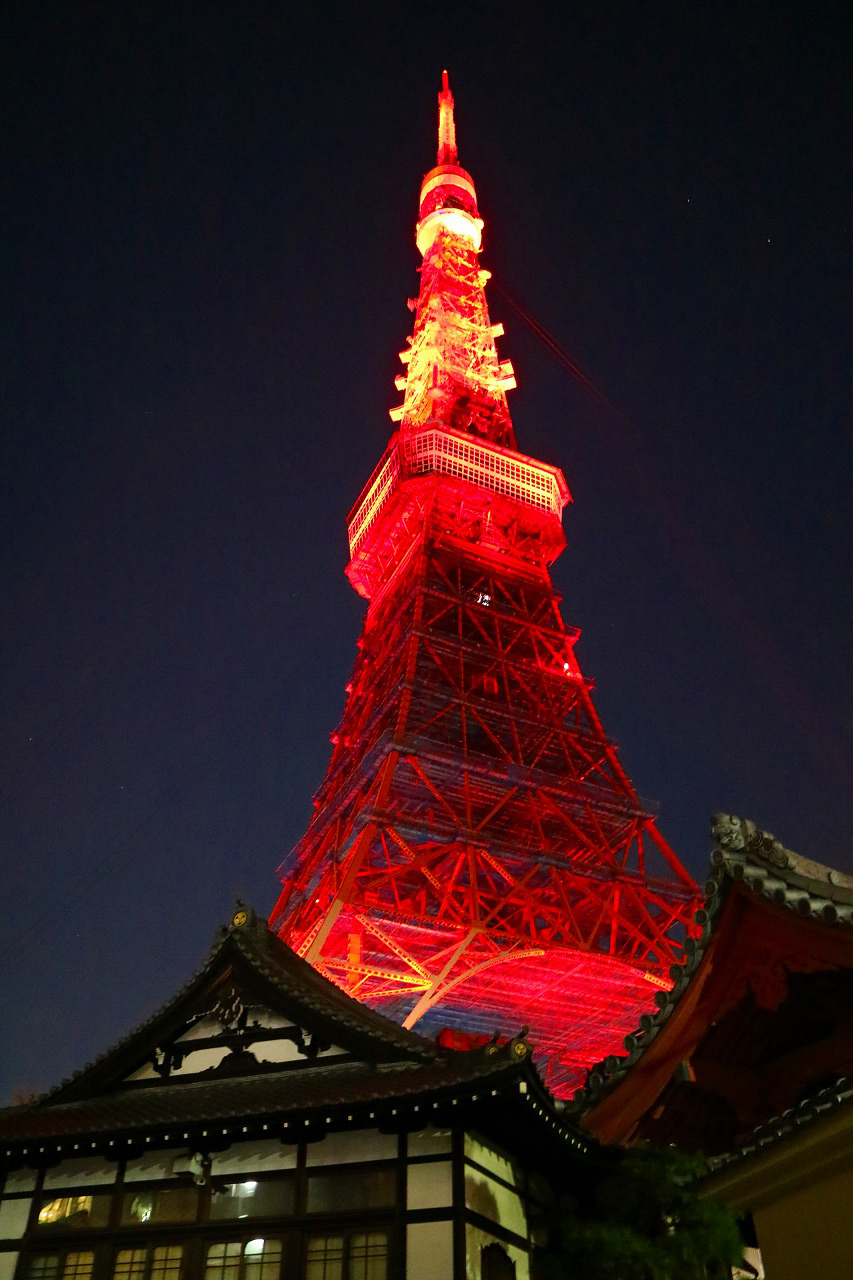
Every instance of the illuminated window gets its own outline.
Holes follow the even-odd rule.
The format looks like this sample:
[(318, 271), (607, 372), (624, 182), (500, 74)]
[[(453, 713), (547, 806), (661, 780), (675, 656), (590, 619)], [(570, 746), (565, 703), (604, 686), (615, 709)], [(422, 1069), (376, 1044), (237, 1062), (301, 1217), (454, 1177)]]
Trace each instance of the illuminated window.
[(157, 1190), (139, 1189), (125, 1194), (122, 1203), (122, 1223), (128, 1225), (175, 1222), (194, 1222), (197, 1214), (198, 1193), (194, 1186), (182, 1186), (180, 1187)]
[(46, 1227), (60, 1225), (64, 1228), (78, 1228), (101, 1227), (107, 1224), (111, 1199), (110, 1195), (81, 1195), (58, 1198), (43, 1203), (38, 1215), (38, 1227)]
[(56, 1280), (60, 1273), (60, 1264), (61, 1260), (58, 1254), (38, 1255), (31, 1260), (28, 1272), (29, 1280)]
[(243, 1255), (243, 1280), (277, 1280), (281, 1267), (282, 1243), (277, 1240), (254, 1239), (245, 1244)]
[(204, 1280), (279, 1280), (282, 1260), (282, 1244), (280, 1240), (258, 1238), (245, 1242), (227, 1242), (211, 1244), (208, 1248)]
[(205, 1274), (206, 1280), (238, 1280), (240, 1265), (242, 1259), (243, 1245), (239, 1242), (211, 1244), (208, 1249)]
[(247, 1181), (229, 1184), (221, 1188), (214, 1188), (210, 1206), (210, 1217), (215, 1220), (291, 1216), (294, 1208), (294, 1183), (292, 1179), (270, 1179), (259, 1181)]
[(342, 1236), (322, 1236), (309, 1239), (306, 1252), (305, 1280), (343, 1280), (344, 1241)]
[(90, 1251), (70, 1251), (65, 1253), (45, 1254), (33, 1256), (28, 1269), (28, 1280), (91, 1280), (95, 1255)]
[(116, 1256), (113, 1272), (113, 1280), (179, 1280), (183, 1255), (183, 1246), (158, 1246), (119, 1250)]
[(388, 1240), (386, 1232), (374, 1231), (311, 1237), (307, 1242), (304, 1280), (387, 1280)]
[(348, 1280), (386, 1280), (387, 1270), (387, 1237), (384, 1231), (353, 1235), (350, 1240), (349, 1255)]

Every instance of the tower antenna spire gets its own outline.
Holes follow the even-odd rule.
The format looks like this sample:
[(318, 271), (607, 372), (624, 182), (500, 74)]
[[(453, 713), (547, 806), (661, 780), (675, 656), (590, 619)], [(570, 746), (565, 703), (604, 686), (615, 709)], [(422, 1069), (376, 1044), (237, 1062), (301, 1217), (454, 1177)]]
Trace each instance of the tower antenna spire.
[(449, 165), (456, 165), (458, 161), (454, 115), (454, 99), (449, 87), (447, 70), (442, 71), (442, 89), (438, 96), (439, 113), (438, 136), (438, 153), (437, 162), (438, 166)]

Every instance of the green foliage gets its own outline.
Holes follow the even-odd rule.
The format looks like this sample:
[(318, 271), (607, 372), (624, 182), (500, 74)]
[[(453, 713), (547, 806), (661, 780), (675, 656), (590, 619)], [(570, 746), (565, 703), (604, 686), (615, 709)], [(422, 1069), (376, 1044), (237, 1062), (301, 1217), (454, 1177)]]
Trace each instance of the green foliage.
[(743, 1248), (735, 1217), (722, 1206), (697, 1197), (694, 1179), (703, 1167), (701, 1161), (674, 1151), (639, 1148), (625, 1153), (599, 1183), (590, 1209), (575, 1206), (560, 1219), (562, 1251), (554, 1261), (548, 1280), (583, 1277), (587, 1280), (704, 1280), (729, 1275), (727, 1268), (741, 1261)]

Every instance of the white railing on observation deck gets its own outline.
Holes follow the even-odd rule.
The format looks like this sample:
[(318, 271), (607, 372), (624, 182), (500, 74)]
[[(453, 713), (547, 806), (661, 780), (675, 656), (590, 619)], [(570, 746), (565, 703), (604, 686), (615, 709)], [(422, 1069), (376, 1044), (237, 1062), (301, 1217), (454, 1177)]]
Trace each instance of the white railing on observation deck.
[(404, 432), (393, 439), (352, 511), (348, 523), (350, 554), (354, 555), (381, 511), (401, 480), (429, 474), (443, 474), (464, 480), (476, 486), (511, 498), (526, 505), (551, 514), (558, 520), (569, 497), (567, 486), (560, 470), (505, 448), (449, 428), (429, 426), (416, 431)]

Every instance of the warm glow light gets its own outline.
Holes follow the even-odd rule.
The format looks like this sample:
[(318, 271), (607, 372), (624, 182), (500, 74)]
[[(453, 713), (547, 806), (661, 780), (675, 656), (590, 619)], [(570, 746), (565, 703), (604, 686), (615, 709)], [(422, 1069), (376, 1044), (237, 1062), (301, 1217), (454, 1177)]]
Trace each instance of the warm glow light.
[(92, 1195), (56, 1199), (45, 1204), (39, 1212), (38, 1221), (41, 1225), (53, 1223), (67, 1219), (77, 1214), (89, 1214), (92, 1209)]
[(425, 257), (432, 246), (438, 233), (443, 230), (454, 236), (461, 237), (471, 242), (475, 250), (480, 251), (482, 235), (482, 221), (471, 216), (466, 210), (451, 208), (439, 208), (428, 215), (418, 224), (416, 235), (416, 243), (421, 254)]

